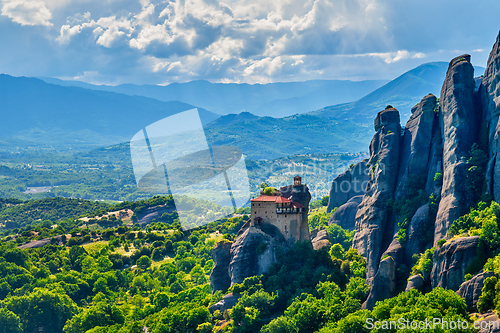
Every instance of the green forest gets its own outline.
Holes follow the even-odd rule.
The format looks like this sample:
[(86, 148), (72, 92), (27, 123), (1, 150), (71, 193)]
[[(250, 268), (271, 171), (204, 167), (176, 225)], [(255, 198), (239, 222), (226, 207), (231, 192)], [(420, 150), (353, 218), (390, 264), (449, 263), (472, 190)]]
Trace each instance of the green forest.
[[(464, 300), (451, 291), (437, 288), (426, 294), (413, 290), (378, 303), (373, 310), (362, 310), (361, 306), (367, 296), (369, 288), (365, 282), (366, 262), (350, 245), (354, 234), (334, 225), (326, 225), (331, 213), (326, 213), (327, 198), (312, 202), (309, 220), (310, 228), (325, 227), (333, 241), (331, 247), (313, 250), (310, 242), (297, 242), (287, 251), (279, 251), (276, 263), (263, 275), (250, 277), (240, 284), (235, 284), (226, 292), (211, 293), (209, 275), (214, 263), (210, 252), (217, 242), (233, 242), (239, 229), (249, 218), (249, 209), (242, 209), (230, 217), (190, 230), (183, 230), (175, 214), (162, 217), (149, 224), (134, 223), (133, 219), (109, 218), (109, 213), (130, 210), (136, 216), (149, 207), (171, 204), (171, 197), (156, 197), (146, 200), (114, 204), (62, 198), (51, 198), (27, 201), (2, 199), (0, 216), (17, 224), (16, 216), (31, 222), (2, 228), (0, 256), (0, 332), (63, 332), (67, 333), (144, 332), (144, 327), (151, 333), (176, 332), (250, 332), (408, 332), (412, 330), (368, 330), (366, 320), (382, 321), (403, 318), (422, 320), (433, 318), (466, 322), (472, 325), (473, 319), (467, 312)], [(475, 234), (480, 235), (482, 254), (466, 278), (482, 269), (500, 272), (500, 263), (497, 220), (500, 216), (500, 206), (494, 202), (481, 204), (456, 222), (451, 229), (455, 236)], [(479, 307), (484, 311), (500, 308), (500, 282), (491, 277), (485, 284)], [(231, 310), (210, 312), (209, 307), (221, 300), (227, 292), (241, 297)], [(428, 251), (414, 261), (413, 273), (422, 273), (432, 265)], [(43, 239), (45, 244), (39, 247), (30, 247)], [(97, 223), (99, 217), (107, 219), (106, 223)], [(450, 332), (454, 330), (444, 329), (436, 332)]]

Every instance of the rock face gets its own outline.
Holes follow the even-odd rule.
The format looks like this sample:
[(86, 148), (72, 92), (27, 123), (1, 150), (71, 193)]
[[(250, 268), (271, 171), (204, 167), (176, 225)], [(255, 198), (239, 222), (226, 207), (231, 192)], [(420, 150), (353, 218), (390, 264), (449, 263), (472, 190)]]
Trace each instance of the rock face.
[(446, 78), (442, 88), (440, 101), (441, 105), (440, 118), (441, 132), (443, 140), (443, 183), (440, 202), (436, 219), (435, 228), (434, 244), (445, 236), (452, 222), (460, 216), (468, 212), (471, 202), (465, 183), (467, 168), (466, 160), (471, 147), (477, 136), (477, 122), (474, 103), (474, 70), (470, 60), (470, 55), (463, 55), (453, 59), (450, 63)]
[(232, 243), (227, 241), (222, 241), (217, 243), (215, 247), (212, 250), (212, 256), (214, 263), (210, 276), (210, 282), (212, 290), (212, 294), (219, 290), (223, 291), (227, 291), (231, 284), (231, 279), (229, 273), (229, 266), (231, 258), (230, 253)]
[(245, 278), (248, 277), (262, 274), (276, 261), (275, 252), (278, 247), (282, 247), (286, 248), (288, 244), (281, 233), (278, 228), (270, 224), (264, 224), (259, 227), (247, 226), (245, 230), (241, 229), (242, 233), (235, 241), (231, 247), (230, 254), (229, 273), (231, 284), (238, 283), (242, 283)]
[(436, 133), (439, 124), (436, 110), (437, 100), (434, 95), (430, 94), (421, 100), (419, 104), (412, 109), (412, 114), (406, 125), (402, 141), (398, 174), (398, 185), (394, 197), (397, 200), (405, 196), (409, 191), (408, 187), (412, 185), (417, 186), (424, 187), (427, 182), (428, 175), (429, 163), (433, 156), (431, 152), (433, 137)]
[(458, 295), (462, 297), (465, 301), (469, 312), (474, 312), (478, 310), (476, 306), (480, 296), (481, 296), (484, 283), (485, 279), (492, 276), (496, 276), (494, 272), (485, 272), (476, 275), (469, 280), (463, 283), (462, 284), (457, 292)]
[(344, 229), (351, 231), (355, 229), (356, 218), (356, 214), (363, 197), (362, 195), (352, 197), (348, 202), (337, 208), (330, 218), (328, 223), (331, 224), (333, 223), (338, 225)]
[(219, 310), (222, 314), (225, 310), (228, 310), (236, 305), (241, 295), (237, 293), (233, 294), (234, 293), (230, 293), (226, 295), (224, 295), (222, 300), (212, 305), (208, 308), (211, 314), (213, 315), (215, 311)]
[(473, 236), (454, 239), (443, 245), (442, 247), (435, 250), (433, 258), (433, 267), (431, 273), (431, 282), (432, 288), (441, 287), (446, 288), (444, 289), (458, 290), (464, 279), (465, 271), (475, 257), (479, 241), (479, 236)]
[[(412, 255), (423, 252), (427, 243), (432, 240), (432, 229), (430, 229), (429, 220), (430, 209), (429, 204), (425, 204), (425, 205), (419, 208), (414, 215), (411, 220), (408, 229), (408, 240), (405, 246), (405, 263), (412, 263)], [(429, 233), (431, 237), (429, 239)]]
[(318, 250), (324, 247), (328, 247), (328, 249), (331, 245), (331, 242), (328, 234), (326, 230), (324, 229), (323, 229), (318, 231), (318, 232), (315, 236), (311, 241), (314, 250)]
[(409, 278), (405, 291), (405, 292), (409, 292), (411, 289), (415, 289), (421, 292), (424, 286), (424, 280), (421, 274), (417, 275), (414, 275)]
[(390, 108), (378, 113), (375, 122), (376, 133), (370, 144), (370, 158), (367, 164), (370, 171), (371, 178), (367, 186), (365, 194), (356, 215), (356, 233), (352, 244), (367, 261), (367, 282), (371, 285), (371, 279), (375, 278), (383, 249), (387, 248), (387, 235), (394, 234), (394, 227), (387, 224), (388, 216), (387, 202), (393, 195), (396, 184), (395, 176), (398, 171), (400, 136), (401, 130), (399, 113), (395, 108)]
[(490, 54), (484, 76), (479, 91), (481, 102), (483, 109), (483, 119), (487, 124), (488, 128), (489, 154), (490, 159), (488, 171), (490, 171), (487, 178), (488, 186), (488, 192), (494, 196), (497, 201), (500, 197), (500, 119), (499, 120), (500, 112), (500, 34), (499, 34)]
[(483, 318), (478, 321), (478, 327), (484, 327), (477, 333), (500, 333), (500, 320), (498, 316), (498, 315), (493, 312), (491, 312), (486, 314)]
[(329, 201), (327, 209), (327, 213), (331, 211), (336, 207), (339, 207), (347, 202), (352, 198), (356, 196), (363, 195), (365, 192), (366, 187), (370, 179), (369, 172), (366, 161), (362, 161), (352, 166), (346, 171), (336, 177), (333, 181), (329, 196)]
[(367, 299), (363, 305), (363, 309), (364, 308), (372, 309), (375, 305), (376, 301), (387, 298), (391, 297), (395, 290), (395, 271), (396, 271), (394, 259), (390, 255), (380, 262), (379, 268), (373, 280), (373, 285), (371, 289), (370, 293)]

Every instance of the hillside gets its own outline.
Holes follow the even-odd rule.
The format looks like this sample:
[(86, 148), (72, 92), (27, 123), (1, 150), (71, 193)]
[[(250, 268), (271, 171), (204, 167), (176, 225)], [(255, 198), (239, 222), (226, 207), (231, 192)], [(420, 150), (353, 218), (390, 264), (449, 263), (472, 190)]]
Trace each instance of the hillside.
[(219, 114), (250, 112), (259, 116), (283, 117), (315, 110), (324, 106), (350, 102), (358, 99), (378, 88), (387, 82), (386, 80), (356, 81), (340, 80), (319, 80), (300, 82), (284, 82), (264, 84), (260, 84), (212, 83), (202, 80), (180, 83), (173, 83), (166, 86), (150, 85), (137, 85), (127, 84), (115, 86), (93, 85), (76, 81), (66, 81), (50, 78), (41, 78), (47, 82), (60, 85), (77, 86), (89, 89), (108, 91), (131, 95), (144, 96), (163, 101), (177, 101), (198, 106)]
[(350, 152), (355, 153), (365, 151), (373, 129), (367, 126), (348, 121), (337, 121), (310, 115), (304, 114), (283, 118), (261, 117), (257, 119), (237, 122), (226, 125), (217, 125), (217, 121), (209, 125), (205, 130), (208, 142), (212, 145), (217, 146), (222, 145), (238, 147), (245, 155), (252, 159), (271, 159), (298, 154), (316, 154)]
[[(74, 146), (72, 147), (107, 145), (129, 140), (137, 131), (154, 122), (170, 115), (186, 110), (194, 108), (194, 106), (179, 102), (163, 102), (150, 98), (107, 92), (91, 90), (75, 87), (66, 87), (50, 84), (38, 79), (22, 77), (14, 77), (1, 74), (0, 79), (0, 108), (2, 112), (2, 120), (0, 124), (0, 130), (3, 137), (59, 146)], [(214, 121), (218, 116), (203, 109), (199, 109), (200, 115), (204, 124)]]

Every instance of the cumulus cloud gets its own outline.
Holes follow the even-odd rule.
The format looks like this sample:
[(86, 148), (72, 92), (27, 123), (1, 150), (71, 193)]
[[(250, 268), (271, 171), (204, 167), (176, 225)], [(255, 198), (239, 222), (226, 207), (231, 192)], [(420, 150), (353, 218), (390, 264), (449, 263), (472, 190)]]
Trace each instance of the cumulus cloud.
[[(259, 80), (268, 81), (277, 76), (297, 73), (304, 61), (304, 56), (366, 53), (383, 51), (388, 42), (384, 29), (383, 9), (376, 0), (312, 0), (305, 2), (297, 0), (279, 0), (271, 2), (262, 0), (249, 1), (237, 0), (221, 3), (216, 0), (182, 0), (152, 3), (147, 0), (141, 0), (141, 10), (121, 17), (102, 17), (97, 20), (89, 19), (66, 24), (61, 28), (58, 40), (62, 43), (67, 43), (77, 35), (92, 30), (88, 35), (96, 45), (111, 49), (125, 45), (143, 55), (150, 65), (153, 72), (177, 76), (182, 74), (198, 76), (209, 75), (221, 78), (231, 75), (237, 80)], [(396, 55), (388, 61), (394, 62), (403, 59), (407, 55)]]
[[(432, 51), (441, 49), (452, 50), (457, 49), (448, 33), (445, 38), (438, 33), (447, 20), (455, 22), (451, 33), (464, 34), (458, 19), (443, 18), (437, 9), (428, 14), (424, 5), (396, 0), (201, 0), (129, 0), (111, 1), (39, 0), (2, 0), (2, 14), (23, 25), (45, 25), (58, 43), (49, 42), (58, 47), (62, 54), (78, 55), (79, 73), (99, 71), (102, 75), (114, 75), (121, 70), (130, 75), (147, 75), (163, 82), (191, 80), (201, 78), (217, 81), (260, 82), (325, 78), (387, 78), (390, 68), (407, 69), (424, 58), (430, 61), (447, 59), (431, 57)], [(489, 45), (478, 44), (478, 38), (470, 38), (475, 49), (487, 49)], [(430, 25), (420, 18), (430, 16), (437, 25)], [(429, 49), (428, 45), (439, 42), (447, 47)], [(472, 27), (479, 26), (495, 20), (485, 19)], [(445, 0), (437, 6), (446, 7), (452, 0)], [(421, 0), (429, 6), (432, 0)], [(494, 0), (485, 0), (492, 6)], [(495, 12), (492, 8), (486, 15)], [(453, 0), (460, 3), (466, 0)]]
[(1, 15), (9, 17), (13, 21), (22, 25), (29, 25), (33, 26), (38, 25), (48, 26), (49, 27), (53, 25), (50, 21), (52, 18), (52, 14), (43, 1), (39, 0), (11, 0), (2, 2)]

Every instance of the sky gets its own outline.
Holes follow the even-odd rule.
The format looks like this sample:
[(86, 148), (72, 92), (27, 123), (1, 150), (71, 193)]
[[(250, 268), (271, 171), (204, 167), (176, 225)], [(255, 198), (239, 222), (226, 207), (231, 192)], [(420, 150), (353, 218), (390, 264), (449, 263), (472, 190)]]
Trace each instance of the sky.
[(463, 53), (471, 53), (473, 65), (484, 66), (500, 29), (500, 0), (422, 0), (416, 1), (396, 0), (192, 0), (157, 1), (151, 0), (0, 0), (0, 73), (16, 76), (52, 77), (98, 84), (165, 84), (203, 79), (213, 82), (261, 83), (323, 79), (392, 79), (424, 62), (447, 61)]

